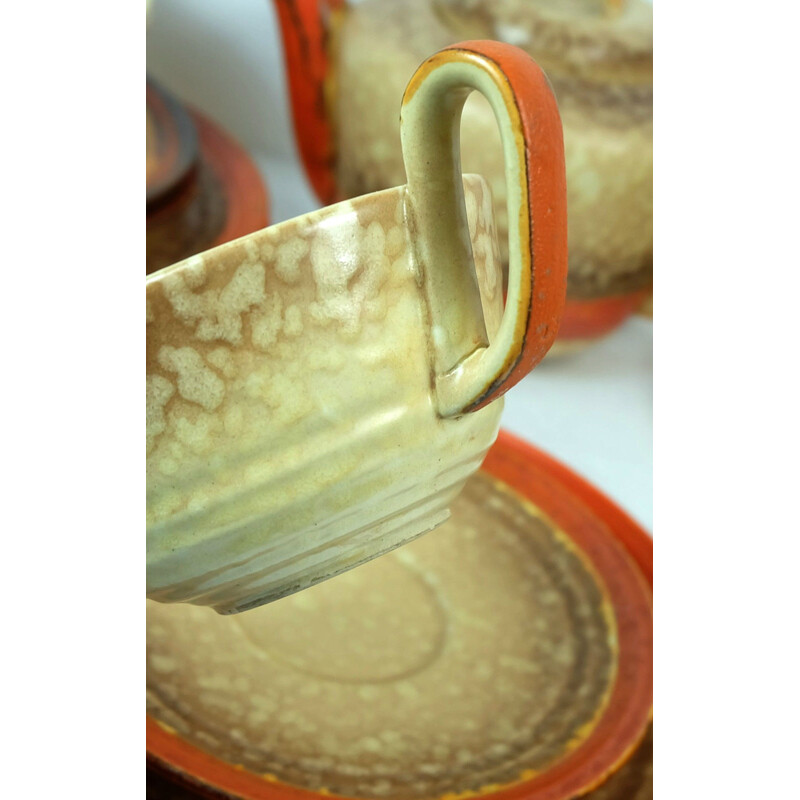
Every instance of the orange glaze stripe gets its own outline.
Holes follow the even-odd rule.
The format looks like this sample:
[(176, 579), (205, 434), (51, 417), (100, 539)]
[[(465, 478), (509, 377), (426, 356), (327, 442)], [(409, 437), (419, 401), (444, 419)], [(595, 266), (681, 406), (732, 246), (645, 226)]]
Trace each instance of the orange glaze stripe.
[(325, 83), (329, 75), (330, 61), (326, 20), (343, 8), (345, 0), (275, 0), (282, 37), (289, 92), (295, 131), (302, 161), (308, 178), (320, 202), (327, 204), (334, 202), (336, 195), (334, 164), (335, 158), (332, 122), (329, 118), (325, 97)]
[(203, 156), (214, 173), (222, 182), (227, 204), (226, 222), (223, 229), (209, 247), (214, 247), (266, 227), (269, 223), (269, 202), (266, 186), (256, 167), (239, 144), (217, 126), (212, 124), (200, 113), (191, 111), (197, 129)]
[(557, 104), (546, 76), (532, 58), (522, 50), (503, 43), (490, 41), (465, 41), (446, 48), (474, 53), (494, 61), (506, 78), (518, 116), (525, 169), (521, 172), (523, 205), (518, 220), (523, 261), (529, 257), (531, 279), (528, 286), (529, 300), (526, 329), (522, 333), (521, 349), (505, 377), (488, 391), (474, 408), (480, 408), (503, 394), (525, 376), (543, 359), (557, 336), (566, 295), (567, 257), (567, 214), (566, 181), (562, 126)]

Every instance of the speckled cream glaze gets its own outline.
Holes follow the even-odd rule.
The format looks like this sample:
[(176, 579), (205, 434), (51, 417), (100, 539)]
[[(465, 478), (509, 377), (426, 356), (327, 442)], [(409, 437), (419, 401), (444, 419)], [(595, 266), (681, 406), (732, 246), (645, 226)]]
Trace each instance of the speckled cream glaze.
[(394, 552), (307, 591), (232, 619), (223, 619), (203, 608), (147, 603), (147, 677), (149, 713), (195, 745), (225, 761), (289, 784), (351, 797), (432, 798), (453, 793), (495, 789), (545, 770), (588, 738), (606, 704), (618, 663), (616, 620), (602, 584), (581, 551), (536, 508), (496, 480), (481, 474), (472, 477), (453, 505), (453, 518), (438, 530)]
[[(530, 53), (548, 74), (558, 100), (564, 129), (569, 227), (569, 298), (592, 299), (624, 294), (650, 285), (652, 278), (652, 35), (642, 18), (644, 2), (624, 3), (621, 17), (602, 25), (571, 3), (569, 25), (548, 24), (547, 3), (531, 3), (527, 0), (467, 0), (456, 2), (366, 0), (348, 7), (337, 19), (333, 112), (335, 118), (338, 184), (344, 196), (353, 196), (404, 181), (395, 95), (404, 86), (408, 75), (429, 53), (468, 36), (509, 41)], [(485, 98), (475, 92), (467, 101), (463, 115), (461, 144), (463, 168), (487, 177), (494, 195), (502, 258), (506, 261), (507, 217), (503, 156), (496, 122)], [(577, 20), (583, 22), (577, 35), (567, 36)]]
[[(429, 326), (423, 294), (424, 277), (413, 256), (404, 209), (404, 186), (326, 208), (235, 241), (157, 273), (147, 281), (147, 595), (156, 600), (211, 605), (220, 612), (241, 610), (313, 584), (432, 529), (446, 518), (448, 503), (479, 464), (497, 434), (502, 401), (457, 418), (443, 419), (436, 411)], [(481, 177), (464, 178), (469, 233), (488, 337), (498, 330), (502, 315), (502, 278), (490, 193)]]

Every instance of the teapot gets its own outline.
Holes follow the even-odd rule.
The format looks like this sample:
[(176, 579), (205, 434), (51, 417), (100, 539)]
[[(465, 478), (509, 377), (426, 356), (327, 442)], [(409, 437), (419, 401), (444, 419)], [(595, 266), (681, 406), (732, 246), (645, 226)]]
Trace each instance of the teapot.
[[(378, 0), (275, 0), (282, 32), (292, 108), (299, 148), (310, 183), (323, 203), (385, 188), (404, 181), (400, 134), (392, 100), (412, 70), (428, 53), (466, 37), (498, 40), (522, 47), (543, 67), (558, 99), (564, 127), (569, 225), (569, 268), (567, 301), (556, 349), (575, 349), (612, 331), (650, 298), (652, 283), (652, 4), (646, 0)], [(465, 105), (461, 136), (464, 169), (485, 176), (498, 203), (497, 220), (502, 260), (507, 263), (504, 169), (494, 115), (485, 99), (475, 94)]]
[[(556, 102), (541, 68), (521, 49), (489, 41), (465, 41), (435, 53), (416, 70), (403, 95), (400, 126), (407, 183), (341, 202), (231, 241), (147, 276), (147, 597), (160, 601), (209, 605), (221, 613), (237, 613), (305, 588), (401, 545), (446, 520), (448, 505), (481, 462), (498, 433), (503, 394), (542, 360), (556, 337), (567, 287), (566, 192), (562, 129)], [(509, 270), (506, 297), (490, 189), (481, 176), (461, 176), (457, 132), (462, 106), (473, 89), (485, 96), (497, 118), (506, 166), (509, 230)]]

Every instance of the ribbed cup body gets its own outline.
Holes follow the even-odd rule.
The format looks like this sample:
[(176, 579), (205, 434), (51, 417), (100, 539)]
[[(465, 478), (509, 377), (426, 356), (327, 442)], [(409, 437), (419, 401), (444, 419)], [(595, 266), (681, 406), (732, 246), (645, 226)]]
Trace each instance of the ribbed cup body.
[[(225, 245), (151, 276), (147, 285), (147, 552), (148, 598), (210, 605), (222, 613), (241, 611), (314, 584), (402, 544), (447, 519), (447, 505), (480, 462), (497, 435), (502, 402), (451, 420), (438, 415), (432, 369), (433, 333), (423, 290), (425, 272), (415, 260), (405, 210), (405, 187), (399, 187), (320, 210)], [(502, 275), (489, 190), (482, 178), (467, 176), (464, 182), (470, 236), (488, 336), (495, 334), (502, 315)]]

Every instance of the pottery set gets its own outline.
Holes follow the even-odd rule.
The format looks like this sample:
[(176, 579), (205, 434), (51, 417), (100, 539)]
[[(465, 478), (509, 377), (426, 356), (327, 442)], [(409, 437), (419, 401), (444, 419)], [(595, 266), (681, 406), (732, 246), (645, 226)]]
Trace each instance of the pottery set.
[[(557, 347), (575, 346), (609, 332), (648, 300), (652, 283), (652, 4), (644, 0), (415, 0), (363, 0), (275, 0), (282, 31), (298, 145), (312, 186), (324, 203), (396, 185), (405, 181), (394, 99), (415, 67), (431, 52), (465, 38), (495, 39), (519, 46), (535, 58), (548, 77), (558, 101), (562, 119), (566, 160), (569, 227), (568, 295)], [(493, 192), (502, 260), (507, 258), (506, 182), (497, 125), (488, 102), (476, 94), (465, 103), (461, 134), (463, 169), (485, 176)]]
[[(391, 112), (399, 116), (400, 180), (380, 187), (353, 184), (351, 197), (294, 219), (226, 240), (147, 276), (147, 755), (149, 799), (316, 800), (333, 797), (373, 800), (570, 800), (644, 800), (652, 797), (652, 541), (624, 512), (565, 467), (499, 428), (504, 394), (546, 356), (558, 334), (567, 292), (567, 187), (561, 117), (547, 76), (524, 50), (500, 42), (471, 40), (427, 50), (407, 71)], [(469, 118), (477, 96), (491, 115), (501, 181), (494, 175), (462, 174), (459, 120)], [(148, 162), (148, 188), (162, 180), (174, 189), (192, 173), (191, 149), (160, 146), (161, 161)], [(296, 2), (282, 6), (305, 31), (324, 32), (303, 22), (317, 4)], [(306, 48), (307, 66), (330, 78), (317, 47)], [(328, 84), (301, 80), (300, 92)], [(369, 147), (382, 147), (378, 129)]]
[[(413, 75), (402, 101), (401, 125), (407, 184), (340, 203), (240, 238), (150, 275), (147, 284), (147, 596), (155, 600), (210, 605), (222, 613), (239, 612), (305, 588), (392, 549), (439, 525), (467, 477), (477, 470), (498, 432), (503, 394), (543, 358), (556, 336), (565, 295), (566, 213), (562, 133), (557, 106), (542, 71), (523, 51), (493, 42), (465, 42), (429, 57)], [(472, 89), (484, 95), (496, 114), (505, 155), (510, 226), (508, 287), (505, 300), (491, 196), (482, 177), (461, 175), (455, 131), (462, 105)]]

